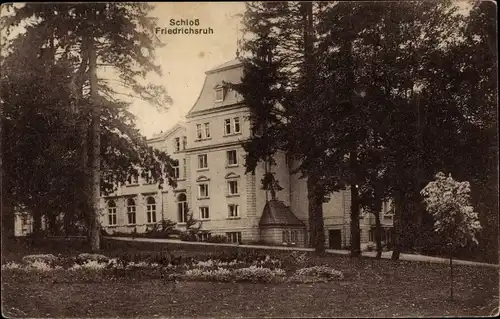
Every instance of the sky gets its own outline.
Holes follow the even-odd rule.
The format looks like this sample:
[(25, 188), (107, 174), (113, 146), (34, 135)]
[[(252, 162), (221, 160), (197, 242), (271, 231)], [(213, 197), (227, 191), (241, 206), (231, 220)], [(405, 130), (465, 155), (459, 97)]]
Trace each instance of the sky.
[[(162, 77), (152, 74), (146, 78), (146, 82), (164, 85), (173, 102), (166, 111), (160, 112), (153, 106), (141, 100), (133, 100), (130, 111), (137, 116), (136, 123), (143, 135), (150, 137), (161, 131), (166, 131), (184, 118), (187, 113), (194, 104), (201, 90), (205, 76), (204, 72), (212, 68), (235, 58), (238, 37), (241, 37), (241, 19), (238, 15), (243, 14), (245, 9), (245, 2), (154, 2), (155, 9), (150, 14), (158, 19), (157, 23), (160, 28), (172, 28), (169, 20), (193, 20), (198, 19), (199, 25), (192, 28), (213, 28), (213, 34), (157, 34), (158, 38), (166, 45), (156, 50), (156, 62), (161, 66), (163, 73)], [(466, 1), (457, 1), (462, 10), (467, 11), (470, 6)], [(109, 74), (107, 70), (100, 70), (106, 79)], [(10, 36), (15, 36), (15, 30)]]
[[(195, 102), (201, 90), (205, 76), (204, 72), (218, 65), (235, 58), (237, 38), (242, 36), (238, 31), (241, 27), (241, 17), (236, 16), (244, 12), (245, 6), (243, 2), (169, 2), (167, 3), (155, 3), (156, 7), (152, 14), (158, 18), (158, 27), (169, 27), (170, 19), (199, 19), (199, 28), (206, 28), (211, 27), (215, 32), (210, 35), (180, 35), (158, 34), (159, 39), (167, 45), (156, 52), (157, 60), (164, 72), (163, 76), (150, 78), (156, 84), (163, 84), (172, 98), (173, 103), (167, 112), (158, 112), (155, 107), (149, 105), (145, 102), (139, 101), (134, 102), (130, 109), (137, 117), (137, 126), (146, 137), (152, 137), (154, 133), (168, 130), (184, 117)], [(461, 8), (466, 11), (470, 5), (465, 1), (457, 1)]]
[(213, 28), (213, 34), (191, 34), (187, 35), (177, 34), (156, 34), (165, 46), (156, 50), (156, 62), (162, 67), (163, 77), (151, 76), (146, 79), (150, 82), (164, 85), (173, 101), (166, 112), (158, 112), (156, 108), (143, 101), (136, 100), (129, 110), (137, 116), (137, 126), (146, 137), (151, 137), (155, 133), (168, 130), (184, 117), (195, 102), (201, 90), (205, 76), (205, 71), (235, 58), (236, 54), (237, 40), (242, 33), (238, 31), (241, 27), (241, 18), (235, 15), (244, 13), (245, 5), (241, 2), (206, 2), (192, 3), (171, 2), (167, 3), (155, 3), (156, 8), (152, 11), (151, 15), (157, 17), (159, 27), (175, 28), (169, 25), (171, 19), (199, 19), (199, 26), (192, 26), (196, 28)]

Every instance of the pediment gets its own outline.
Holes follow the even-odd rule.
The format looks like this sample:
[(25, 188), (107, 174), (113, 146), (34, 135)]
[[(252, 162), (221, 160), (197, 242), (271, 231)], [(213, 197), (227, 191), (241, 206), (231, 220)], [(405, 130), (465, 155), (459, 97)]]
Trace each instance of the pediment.
[(209, 181), (210, 179), (205, 176), (199, 176), (196, 180), (196, 182), (200, 182)]
[(235, 178), (239, 178), (241, 176), (233, 172), (230, 173), (226, 174), (225, 177), (227, 179)]

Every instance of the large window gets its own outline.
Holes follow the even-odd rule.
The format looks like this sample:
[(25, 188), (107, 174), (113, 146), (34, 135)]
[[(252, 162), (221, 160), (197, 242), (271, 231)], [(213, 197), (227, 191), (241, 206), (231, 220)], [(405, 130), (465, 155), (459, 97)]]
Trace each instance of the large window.
[(147, 219), (147, 223), (156, 223), (156, 203), (154, 198), (152, 197), (148, 197), (146, 202), (147, 206), (146, 205)]
[(114, 200), (110, 200), (109, 202), (108, 200), (108, 225), (110, 226), (117, 225), (117, 208), (116, 204)]
[(209, 190), (208, 183), (200, 183), (202, 184), (198, 184), (198, 198), (208, 198), (209, 196)]
[(288, 230), (283, 230), (282, 235), (282, 242), (284, 243), (288, 243), (290, 239), (289, 233), (290, 234)]
[(198, 155), (198, 169), (203, 169), (208, 168), (208, 163), (207, 154), (200, 154), (202, 155)]
[(197, 124), (196, 126), (197, 132), (197, 137), (198, 139), (202, 139), (202, 126), (201, 124)]
[(200, 214), (200, 219), (205, 220), (210, 219), (209, 208), (210, 207), (201, 207), (199, 208)]
[(232, 134), (231, 123), (231, 119), (225, 119), (224, 124), (224, 133), (225, 135), (229, 135)]
[(233, 243), (241, 243), (241, 232), (227, 232), (226, 235), (228, 242)]
[(228, 207), (228, 217), (232, 218), (237, 217), (239, 217), (239, 205), (235, 204), (229, 204)]
[(204, 123), (205, 138), (210, 138), (210, 127), (209, 123)]
[(235, 117), (233, 118), (225, 119), (224, 122), (224, 135), (228, 135), (237, 134), (241, 132), (240, 118), (239, 117)]
[(129, 174), (129, 175), (126, 182), (127, 185), (135, 185), (139, 183), (138, 175), (136, 174)]
[(299, 240), (299, 231), (297, 230), (283, 230), (282, 233), (282, 242), (285, 243), (297, 243)]
[(240, 131), (240, 121), (239, 117), (235, 117), (233, 120), (234, 129), (234, 133), (239, 133)]
[(231, 180), (227, 182), (228, 186), (228, 194), (231, 195), (235, 195), (239, 194), (238, 185), (238, 181), (236, 180)]
[(174, 177), (175, 179), (179, 179), (180, 177), (180, 171), (179, 164), (178, 164), (174, 166), (173, 165)]
[(215, 89), (215, 101), (218, 102), (223, 101), (224, 97), (224, 89), (221, 87), (219, 87)]
[(152, 171), (146, 171), (148, 172), (144, 172), (142, 176), (144, 180), (144, 183), (147, 184), (153, 184), (154, 181)]
[(196, 127), (197, 140), (207, 139), (211, 137), (210, 128), (210, 123), (204, 123), (203, 125), (201, 124), (197, 124)]
[(179, 152), (180, 150), (181, 145), (180, 142), (180, 138), (178, 137), (174, 139), (174, 146), (175, 152)]
[(235, 150), (229, 150), (231, 151), (227, 151), (227, 165), (230, 166), (236, 166), (238, 165), (237, 156), (237, 151)]
[(188, 207), (187, 204), (187, 199), (186, 195), (182, 193), (177, 196), (178, 212), (178, 221), (181, 223), (185, 223), (187, 220)]
[(373, 228), (369, 230), (369, 240), (370, 242), (374, 242), (376, 241), (375, 236), (375, 229)]
[(198, 236), (199, 241), (205, 242), (206, 240), (207, 242), (210, 237), (210, 233), (206, 232), (201, 232), (203, 233), (199, 233)]
[(135, 225), (136, 223), (136, 204), (134, 199), (130, 198), (128, 199), (127, 200), (127, 212), (128, 224), (131, 225)]
[(183, 178), (186, 179), (187, 177), (187, 164), (186, 159), (183, 159)]
[(183, 150), (186, 150), (187, 148), (187, 138), (188, 137), (184, 136), (182, 141), (183, 143)]

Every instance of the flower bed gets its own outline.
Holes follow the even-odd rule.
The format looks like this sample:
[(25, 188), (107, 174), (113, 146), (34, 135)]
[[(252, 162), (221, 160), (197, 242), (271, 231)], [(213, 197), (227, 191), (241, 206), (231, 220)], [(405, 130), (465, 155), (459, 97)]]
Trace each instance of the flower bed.
[[(95, 281), (110, 280), (117, 277), (124, 277), (137, 278), (147, 276), (159, 277), (169, 281), (176, 280), (199, 281), (271, 283), (276, 282), (317, 282), (343, 279), (343, 274), (339, 271), (326, 266), (317, 266), (305, 267), (304, 256), (292, 255), (284, 261), (268, 256), (247, 255), (231, 259), (230, 256), (220, 255), (221, 259), (215, 259), (205, 256), (199, 259), (176, 257), (172, 255), (165, 255), (161, 262), (152, 262), (150, 257), (140, 260), (136, 258), (110, 258), (102, 255), (92, 254), (81, 254), (76, 257), (58, 257), (51, 255), (35, 255), (25, 256), (22, 263), (9, 263), (2, 265), (2, 271), (10, 271), (18, 274), (25, 273), (40, 278), (46, 278), (53, 275), (53, 281), (62, 280), (68, 281), (89, 280)], [(296, 258), (295, 267), (285, 267), (292, 263)]]

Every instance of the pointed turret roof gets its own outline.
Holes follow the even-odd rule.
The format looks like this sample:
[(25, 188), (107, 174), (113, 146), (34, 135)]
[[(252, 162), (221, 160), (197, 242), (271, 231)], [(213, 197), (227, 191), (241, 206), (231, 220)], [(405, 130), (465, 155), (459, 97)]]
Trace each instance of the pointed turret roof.
[(286, 206), (282, 201), (276, 200), (271, 200), (266, 203), (258, 226), (300, 226), (305, 227), (305, 224), (293, 214), (289, 206)]

